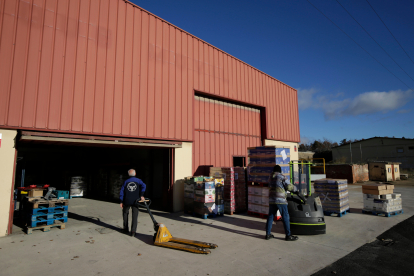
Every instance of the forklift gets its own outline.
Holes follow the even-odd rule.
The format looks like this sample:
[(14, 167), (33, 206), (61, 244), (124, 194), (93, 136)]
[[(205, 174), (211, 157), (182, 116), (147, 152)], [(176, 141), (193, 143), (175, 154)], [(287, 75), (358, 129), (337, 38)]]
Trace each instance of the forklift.
[(317, 194), (312, 193), (311, 188), (311, 183), (310, 172), (312, 163), (300, 161), (292, 161), (289, 163), (290, 167), (290, 179), (292, 184), (296, 186), (298, 190), (297, 194), (290, 193), (290, 196), (287, 196), (288, 206), (288, 210), (290, 217), (290, 228), (293, 235), (311, 235), (326, 234), (326, 226), (322, 204), (321, 200)]
[(139, 207), (146, 208), (153, 222), (154, 226), (155, 233), (153, 237), (154, 245), (174, 249), (195, 253), (200, 254), (208, 254), (212, 252), (208, 249), (214, 249), (218, 247), (216, 244), (209, 243), (191, 240), (173, 237), (165, 225), (157, 222), (153, 216), (149, 208), (151, 200), (146, 197), (144, 201), (138, 199), (135, 203)]

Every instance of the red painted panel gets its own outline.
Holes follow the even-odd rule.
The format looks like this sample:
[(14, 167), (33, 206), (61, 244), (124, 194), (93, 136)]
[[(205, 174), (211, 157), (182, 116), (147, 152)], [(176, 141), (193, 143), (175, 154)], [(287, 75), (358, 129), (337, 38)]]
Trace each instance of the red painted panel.
[[(67, 36), (65, 58), (65, 64), (62, 97), (60, 130), (72, 130), (72, 115), (73, 105), (74, 85), (77, 55), (77, 41), (78, 33), (79, 15), (79, 9), (80, 5), (79, 0), (69, 1), (69, 10), (67, 30)], [(33, 112), (29, 111), (26, 116), (29, 116)], [(38, 75), (36, 75), (36, 80), (32, 80), (37, 82)], [(33, 28), (34, 33), (36, 28)], [(24, 121), (26, 117), (24, 114)], [(26, 106), (24, 110), (25, 113)]]
[(139, 136), (148, 137), (147, 130), (147, 122), (148, 118), (147, 113), (148, 105), (147, 107), (148, 95), (148, 81), (149, 71), (148, 73), (149, 65), (149, 16), (146, 12), (142, 12), (142, 28), (141, 51), (141, 57), (140, 78), (141, 76), (140, 87), (139, 122), (138, 126), (139, 128)]
[(158, 100), (162, 102), (161, 110), (159, 110), (161, 117), (161, 137), (165, 138), (169, 138), (169, 116), (168, 118), (169, 110), (169, 57), (169, 49), (170, 45), (169, 40), (169, 25), (163, 22), (162, 27), (162, 82), (161, 95), (161, 99)]
[[(54, 50), (53, 65), (52, 80), (50, 97), (50, 101), (48, 123), (48, 129), (60, 129), (60, 119), (62, 104), (62, 96), (64, 73), (64, 69), (66, 60), (65, 55), (65, 51), (67, 35), (67, 18), (66, 14), (68, 14), (69, 4), (69, 0), (58, 1), (56, 24), (55, 39)], [(93, 103), (92, 106), (93, 109)]]
[[(41, 51), (41, 45), (42, 41), (41, 37), (43, 29), (44, 7), (44, 1), (40, 0), (35, 0), (33, 4), (32, 13), (30, 34), (30, 46), (28, 50), (25, 87), (22, 112), (21, 125), (24, 127), (35, 127), (34, 118), (36, 108), (37, 90), (38, 86), (39, 70)], [(77, 47), (73, 46), (72, 50), (75, 51)], [(0, 64), (4, 64), (0, 60)], [(0, 75), (0, 81), (1, 79), (1, 73)], [(73, 70), (71, 72), (73, 75)]]
[(83, 121), (82, 128), (84, 132), (91, 132), (92, 130), (93, 119), (94, 99), (95, 94), (96, 74), (97, 59), (98, 35), (99, 11), (99, 2), (95, 1), (91, 1), (90, 6), (89, 25), (87, 41), (86, 71), (85, 91), (83, 100), (84, 104), (83, 117), (82, 115)]
[(169, 25), (169, 49), (168, 54), (169, 62), (168, 60), (169, 72), (168, 95), (168, 106), (169, 110), (168, 117), (168, 126), (169, 124), (168, 133), (168, 137), (175, 138), (175, 131), (177, 122), (175, 117), (176, 107), (175, 103), (176, 93), (176, 87), (175, 83), (176, 83), (175, 75), (176, 67), (175, 69), (176, 61), (176, 52), (175, 48), (176, 44), (175, 39), (176, 35), (175, 32), (175, 28)]
[(187, 96), (188, 90), (188, 53), (188, 42), (187, 40), (188, 36), (186, 33), (182, 33), (182, 42), (181, 46), (182, 52), (181, 59), (182, 57), (182, 65), (181, 69), (182, 73), (182, 90), (180, 91), (181, 95), (181, 129), (182, 133), (178, 136), (186, 140), (188, 139), (188, 131), (189, 133), (188, 126), (189, 128), (188, 121), (188, 94)]
[(154, 97), (155, 93), (155, 72), (156, 68), (155, 67), (156, 51), (155, 46), (156, 48), (156, 19), (150, 15), (149, 18), (149, 44), (148, 75), (148, 90), (147, 119), (146, 123), (147, 125), (147, 137), (154, 137), (154, 124), (155, 120), (154, 115), (155, 101)]
[(23, 95), (24, 87), (27, 56), (29, 39), (30, 24), (32, 11), (31, 12), (32, 2), (19, 1), (18, 16), (16, 33), (14, 53), (13, 67), (11, 83), (9, 105), (8, 124), (12, 126), (20, 126), (20, 116), (22, 108)]
[(191, 36), (187, 36), (188, 40), (187, 42), (188, 46), (188, 75), (187, 77), (188, 81), (188, 85), (186, 90), (185, 90), (187, 97), (187, 102), (185, 106), (184, 112), (187, 112), (187, 119), (188, 123), (187, 128), (187, 140), (192, 140), (193, 138), (193, 113), (194, 111), (192, 107), (193, 100), (194, 96), (193, 91), (194, 84), (193, 83), (194, 73), (193, 66), (194, 68), (193, 55), (194, 57), (193, 50), (193, 39)]
[(199, 42), (197, 39), (193, 38), (192, 37), (193, 49), (193, 71), (194, 69), (193, 76), (193, 85), (194, 89), (200, 89), (199, 86)]
[(131, 106), (131, 129), (130, 136), (139, 136), (139, 121), (140, 99), (140, 94), (143, 92), (140, 89), (141, 75), (140, 77), (141, 55), (141, 33), (142, 29), (141, 22), (141, 11), (137, 9), (134, 9), (133, 45), (132, 64), (132, 83)]
[(163, 75), (162, 66), (162, 41), (163, 37), (162, 26), (163, 25), (162, 20), (156, 19), (156, 29), (155, 34), (156, 32), (155, 49), (155, 82), (154, 105), (154, 127), (153, 125), (154, 131), (154, 137), (161, 137), (161, 131), (162, 125), (161, 121), (162, 105), (161, 106), (162, 100), (161, 101), (162, 93), (162, 73)]
[(109, 0), (101, 0), (101, 4), (100, 8), (97, 47), (96, 79), (95, 84), (94, 102), (93, 107), (93, 112), (92, 131), (96, 133), (103, 133), (103, 112), (105, 96), (105, 78), (106, 72), (107, 54), (108, 40)]
[(182, 126), (181, 121), (182, 117), (182, 106), (181, 102), (182, 92), (182, 38), (181, 31), (175, 29), (175, 37), (176, 47), (175, 45), (176, 53), (176, 64), (175, 71), (176, 69), (175, 80), (175, 95), (176, 95), (175, 99), (175, 103), (176, 107), (174, 116), (176, 121), (175, 136), (178, 140), (181, 136), (182, 132)]
[(202, 41), (198, 41), (198, 69), (199, 83), (198, 88), (202, 91), (206, 91), (205, 89), (205, 85), (204, 66), (204, 44)]
[[(78, 131), (82, 131), (82, 121), (83, 111), (85, 82), (86, 62), (87, 45), (89, 13), (89, 1), (80, 1), (79, 18), (77, 38), (77, 42), (76, 65), (75, 72), (74, 93), (73, 98), (72, 121), (72, 125), (71, 130)], [(39, 94), (38, 101), (40, 104), (41, 100), (40, 94), (42, 90), (39, 85)], [(41, 66), (43, 66), (43, 55), (44, 51), (43, 49), (42, 58), (42, 62)], [(42, 78), (43, 75), (41, 71), (40, 77)], [(47, 28), (45, 28), (46, 33)], [(39, 84), (41, 84), (40, 80)]]
[(224, 56), (223, 52), (219, 51), (217, 51), (218, 57), (218, 69), (219, 87), (219, 95), (221, 96), (225, 96), (224, 87), (224, 73), (223, 69), (224, 65)]
[(125, 44), (125, 38), (126, 16), (126, 10), (127, 6), (126, 3), (119, 2), (118, 10), (117, 27), (117, 42), (115, 60), (115, 81), (113, 118), (112, 134), (121, 134), (122, 128), (122, 117), (124, 89), (124, 78)]
[(122, 111), (122, 124), (121, 133), (128, 136), (131, 132), (131, 112), (133, 108), (132, 105), (132, 78), (133, 54), (134, 16), (134, 9), (131, 5), (127, 5), (126, 11), (125, 36), (124, 56), (123, 81)]

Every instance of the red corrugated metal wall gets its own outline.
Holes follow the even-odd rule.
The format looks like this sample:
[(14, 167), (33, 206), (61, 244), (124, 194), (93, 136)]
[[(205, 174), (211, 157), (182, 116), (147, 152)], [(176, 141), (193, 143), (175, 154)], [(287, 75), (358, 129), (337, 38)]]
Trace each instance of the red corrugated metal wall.
[(193, 141), (193, 104), (194, 90), (251, 104), (266, 107), (266, 134), (263, 138), (298, 142), (300, 138), (296, 90), (128, 2), (119, 0), (0, 0), (0, 126), (30, 129), (167, 139), (187, 141)]
[(233, 166), (233, 156), (245, 156), (247, 162), (247, 147), (261, 146), (260, 110), (236, 104), (228, 103), (223, 101), (205, 98), (206, 97), (195, 96), (195, 116), (194, 120), (195, 124), (195, 137), (193, 151), (193, 175), (209, 175), (208, 166), (226, 167)]

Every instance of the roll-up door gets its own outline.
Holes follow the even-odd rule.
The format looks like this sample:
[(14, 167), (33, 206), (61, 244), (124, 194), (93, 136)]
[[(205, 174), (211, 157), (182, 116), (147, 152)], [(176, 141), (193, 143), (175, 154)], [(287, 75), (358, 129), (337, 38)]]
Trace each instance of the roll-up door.
[(218, 167), (233, 166), (233, 157), (238, 156), (247, 157), (247, 147), (261, 146), (261, 133), (260, 110), (258, 109), (199, 96), (195, 96), (195, 127), (195, 133), (193, 167), (193, 171), (195, 175), (206, 175), (209, 171), (209, 167), (213, 166)]

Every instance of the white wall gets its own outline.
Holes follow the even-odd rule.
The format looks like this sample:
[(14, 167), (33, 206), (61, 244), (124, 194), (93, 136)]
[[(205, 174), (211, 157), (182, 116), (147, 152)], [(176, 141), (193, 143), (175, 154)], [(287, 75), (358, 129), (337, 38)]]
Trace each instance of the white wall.
[(8, 130), (0, 129), (0, 132), (2, 135), (0, 151), (0, 236), (4, 236), (8, 234), (7, 231), (9, 218), (10, 204), (10, 200), (13, 192), (12, 185), (14, 177), (13, 173), (15, 156), (14, 139), (16, 137), (17, 131), (15, 130)]
[(191, 176), (192, 174), (192, 143), (186, 142), (182, 142), (182, 148), (175, 148), (174, 165), (174, 176), (173, 199), (173, 212), (183, 211), (184, 195), (184, 177)]
[[(265, 146), (286, 146), (290, 147), (290, 160), (299, 160), (298, 153), (298, 143), (294, 142), (277, 141), (273, 140), (265, 140)], [(296, 153), (294, 148), (296, 145)]]

